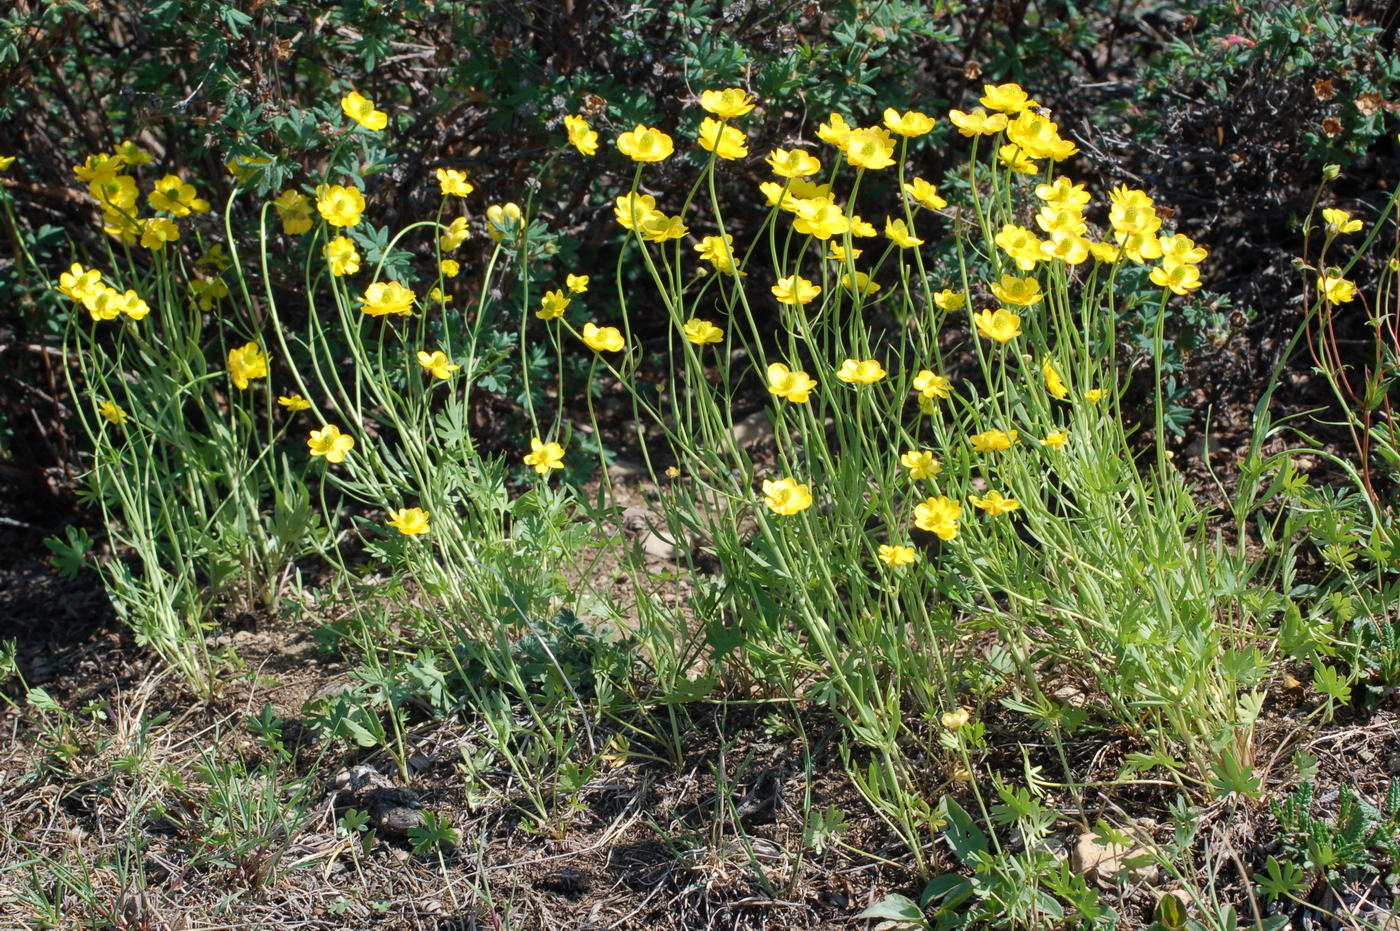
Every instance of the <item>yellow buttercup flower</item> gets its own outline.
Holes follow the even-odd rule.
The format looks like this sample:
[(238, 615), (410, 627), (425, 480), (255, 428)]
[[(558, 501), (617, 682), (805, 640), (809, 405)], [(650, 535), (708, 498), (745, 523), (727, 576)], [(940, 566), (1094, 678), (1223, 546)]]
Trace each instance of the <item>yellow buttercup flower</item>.
[(82, 299), (83, 306), (88, 310), (93, 320), (100, 321), (115, 319), (121, 315), (124, 305), (121, 293), (103, 284), (89, 292)]
[(495, 241), (499, 242), (509, 237), (515, 237), (520, 233), (524, 221), (522, 212), (519, 206), (513, 202), (488, 206), (486, 210), (486, 230), (488, 237)]
[(1060, 375), (1048, 358), (1042, 365), (1042, 374), (1046, 384), (1047, 391), (1058, 400), (1068, 397), (1069, 392)]
[(947, 201), (939, 195), (936, 186), (919, 177), (915, 177), (912, 181), (904, 184), (903, 189), (906, 195), (917, 204), (931, 210), (940, 210), (947, 207)]
[(538, 437), (532, 437), (530, 442), (531, 446), (531, 451), (523, 456), (523, 463), (531, 467), (540, 475), (547, 475), (553, 470), (564, 469), (563, 461), (564, 449), (558, 442), (543, 443)]
[(403, 315), (411, 315), (416, 294), (397, 281), (386, 282), (375, 282), (369, 285), (359, 300), (362, 312), (370, 316)]
[(625, 155), (637, 162), (647, 163), (663, 161), (673, 153), (674, 145), (670, 136), (658, 129), (638, 124), (630, 131), (622, 133), (616, 141), (617, 148)]
[(596, 153), (598, 146), (598, 133), (592, 129), (583, 117), (576, 115), (565, 115), (564, 120), (569, 144), (575, 147), (580, 154), (587, 156), (592, 156)]
[(352, 240), (342, 236), (333, 239), (327, 242), (323, 250), (323, 254), (328, 263), (333, 276), (340, 277), (356, 274), (360, 267), (361, 258)]
[(639, 230), (644, 223), (658, 213), (654, 196), (642, 194), (629, 193), (616, 198), (615, 205), (615, 216), (619, 224), (630, 230)]
[(844, 246), (832, 240), (829, 244), (828, 259), (838, 262), (853, 261), (858, 258), (863, 254), (863, 250), (853, 247), (848, 252)]
[(916, 550), (911, 546), (883, 544), (878, 547), (878, 556), (881, 561), (894, 568), (898, 568), (915, 563), (917, 556)]
[(310, 402), (298, 393), (287, 396), (278, 396), (277, 403), (292, 412), (297, 412), (308, 409), (312, 406)]
[(282, 223), (283, 232), (288, 235), (298, 235), (311, 229), (313, 222), (311, 201), (297, 190), (286, 189), (272, 202)]
[(840, 283), (843, 287), (854, 294), (869, 295), (877, 292), (881, 289), (881, 285), (869, 277), (868, 273), (861, 271), (843, 273)]
[(104, 287), (100, 272), (95, 269), (85, 269), (80, 263), (74, 263), (68, 272), (61, 273), (59, 277), (58, 290), (67, 297), (82, 303), (88, 296), (97, 293), (100, 288)]
[(886, 108), (883, 113), (883, 120), (884, 126), (894, 133), (909, 138), (916, 137), (926, 134), (932, 130), (936, 121), (925, 114), (917, 111), (909, 111), (902, 114), (893, 108)]
[(160, 251), (166, 243), (177, 241), (180, 236), (178, 225), (172, 220), (164, 217), (150, 217), (142, 221), (142, 233), (140, 241), (141, 246), (152, 251)]
[(1003, 344), (1020, 335), (1021, 331), (1020, 327), (1021, 319), (1018, 315), (1006, 308), (999, 308), (994, 312), (988, 309), (975, 313), (974, 319), (979, 335)]
[(450, 279), (455, 278), (460, 272), (460, 263), (453, 259), (447, 258), (440, 262), (439, 267), (442, 277)]
[(894, 142), (888, 131), (880, 127), (869, 127), (852, 131), (846, 139), (845, 150), (849, 163), (855, 167), (876, 170), (885, 168), (895, 164), (894, 155)]
[(1063, 231), (1057, 231), (1050, 234), (1049, 238), (1041, 242), (1040, 248), (1044, 258), (1050, 260), (1059, 260), (1070, 265), (1079, 265), (1088, 259), (1092, 245), (1086, 237)]
[(984, 496), (969, 495), (969, 501), (975, 506), (985, 512), (990, 516), (998, 516), (1015, 511), (1020, 508), (1020, 503), (1014, 498), (1005, 498), (999, 491), (991, 490)]
[(956, 109), (949, 110), (948, 119), (965, 138), (980, 135), (993, 135), (1006, 129), (1009, 120), (1003, 112), (990, 114), (980, 106), (967, 113)]
[(1043, 183), (1036, 186), (1034, 190), (1035, 196), (1046, 203), (1050, 207), (1057, 209), (1082, 210), (1090, 202), (1090, 196), (1083, 185), (1074, 183), (1062, 175), (1050, 184)]
[(566, 277), (566, 287), (572, 293), (585, 293), (589, 288), (590, 277), (586, 275), (568, 274)]
[(458, 217), (445, 227), (439, 237), (439, 245), (442, 251), (448, 252), (455, 251), (471, 234), (465, 217)]
[(1048, 158), (1054, 161), (1061, 161), (1078, 151), (1074, 144), (1059, 137), (1057, 124), (1032, 110), (1025, 110), (1007, 125), (1006, 137), (1021, 149), (1031, 158)]
[(440, 380), (445, 380), (450, 378), (453, 372), (460, 370), (461, 366), (451, 362), (443, 351), (437, 350), (430, 353), (420, 350), (417, 354), (417, 359), (421, 367), (430, 372), (433, 377)]
[(99, 154), (89, 155), (83, 164), (73, 166), (73, 173), (76, 178), (91, 185), (101, 184), (113, 180), (120, 172), (126, 163), (122, 155)]
[(352, 91), (342, 99), (341, 104), (343, 112), (358, 124), (371, 131), (381, 131), (387, 126), (388, 118), (386, 113), (375, 109), (373, 102), (356, 91)]
[(706, 118), (702, 121), (697, 137), (697, 142), (702, 149), (713, 152), (721, 159), (734, 160), (746, 157), (748, 153), (746, 139), (742, 131), (732, 126), (727, 125), (713, 118)]
[(1021, 271), (1031, 271), (1043, 257), (1040, 240), (1028, 229), (1012, 224), (1005, 224), (994, 238), (995, 244), (1004, 251), (1017, 265)]
[(738, 272), (732, 250), (732, 236), (728, 233), (721, 236), (706, 236), (694, 247), (702, 259), (710, 263), (718, 273), (733, 275)]
[(7, 171), (12, 166), (16, 159), (16, 156), (0, 156), (0, 173)]
[(850, 227), (850, 223), (841, 206), (828, 197), (799, 198), (796, 202), (796, 218), (793, 223), (793, 229), (799, 233), (810, 235), (820, 240), (826, 240), (846, 232)]
[(365, 206), (363, 194), (354, 186), (330, 185), (319, 185), (316, 189), (317, 209), (324, 220), (332, 226), (341, 227), (350, 227), (359, 223)]
[(951, 396), (951, 383), (949, 379), (924, 368), (917, 373), (912, 384), (914, 389), (926, 398), (933, 399), (945, 399)]
[(817, 132), (818, 138), (842, 151), (846, 151), (850, 136), (854, 130), (839, 114), (832, 113), (826, 123), (820, 124)]
[(1317, 278), (1317, 288), (1327, 302), (1335, 304), (1349, 303), (1356, 297), (1357, 289), (1354, 283), (1340, 276), (1328, 275), (1322, 275)]
[(469, 182), (466, 173), (460, 170), (443, 168), (438, 168), (436, 174), (443, 196), (453, 196), (465, 198), (474, 191), (474, 185)]
[(748, 114), (754, 107), (755, 99), (741, 88), (729, 88), (722, 90), (706, 90), (701, 93), (700, 102), (702, 108), (724, 120), (731, 119)]
[(902, 219), (887, 218), (884, 235), (900, 248), (912, 248), (923, 244), (924, 240), (915, 237)]
[(900, 456), (900, 464), (908, 470), (910, 478), (916, 480), (923, 480), (937, 477), (942, 471), (942, 464), (930, 450), (909, 450)]
[(989, 287), (992, 293), (1001, 303), (1017, 306), (1032, 306), (1040, 302), (1044, 297), (1038, 279), (1032, 277), (1020, 278), (1010, 275), (1004, 275)]
[(789, 277), (780, 278), (775, 285), (771, 287), (771, 292), (781, 304), (790, 305), (805, 305), (817, 297), (821, 290), (820, 286), (803, 277), (794, 275)]
[(241, 391), (249, 388), (250, 380), (267, 377), (268, 372), (267, 359), (256, 342), (249, 342), (241, 347), (230, 349), (227, 366), (233, 385)]
[(965, 709), (959, 708), (952, 712), (948, 712), (941, 715), (940, 722), (943, 727), (951, 731), (958, 731), (970, 721), (970, 713)]
[(697, 318), (692, 318), (685, 323), (682, 329), (684, 337), (690, 342), (697, 345), (713, 344), (722, 342), (724, 338), (724, 333), (723, 329), (709, 321)]
[(1151, 282), (1177, 295), (1186, 295), (1202, 286), (1197, 266), (1190, 264), (1163, 264), (1153, 268), (1149, 276)]
[(625, 344), (624, 339), (620, 331), (614, 327), (599, 327), (590, 321), (583, 326), (582, 338), (586, 345), (598, 352), (617, 352), (622, 350)]
[(451, 302), (452, 298), (451, 295), (445, 294), (440, 287), (435, 286), (427, 293), (427, 299), (430, 303), (445, 305)]
[(804, 370), (791, 370), (785, 363), (776, 362), (770, 364), (767, 369), (768, 390), (773, 394), (792, 403), (808, 403), (811, 392), (819, 385)]
[(941, 310), (948, 312), (954, 312), (963, 308), (966, 304), (967, 297), (965, 293), (955, 292), (950, 289), (944, 289), (934, 294), (934, 303)]
[(1102, 399), (1104, 393), (1102, 389), (1095, 388), (1087, 390), (1084, 394), (1085, 401), (1092, 403), (1097, 403)]
[(168, 175), (155, 182), (154, 188), (148, 196), (148, 202), (153, 209), (167, 212), (176, 217), (183, 217), (195, 213), (209, 212), (210, 206), (206, 200), (198, 197), (194, 187), (175, 175)]
[(128, 290), (121, 294), (118, 306), (121, 313), (135, 320), (141, 320), (149, 314), (151, 307), (133, 290)]
[(766, 159), (774, 174), (780, 177), (792, 179), (807, 177), (819, 173), (820, 161), (799, 147), (789, 150), (775, 149)]
[(649, 216), (640, 226), (639, 231), (643, 239), (650, 242), (663, 243), (671, 240), (683, 238), (689, 232), (679, 215), (669, 217), (659, 211)]
[(1018, 431), (1013, 430), (1008, 432), (993, 428), (970, 436), (969, 441), (974, 450), (979, 453), (1001, 452), (1009, 449), (1018, 442)]
[(1043, 444), (1051, 448), (1060, 448), (1066, 445), (1068, 438), (1068, 431), (1058, 431), (1046, 435), (1042, 441)]
[(792, 516), (810, 507), (813, 499), (808, 485), (799, 483), (791, 477), (784, 477), (777, 480), (764, 480), (763, 485), (766, 505), (770, 511), (783, 516)]
[(1359, 219), (1353, 219), (1347, 211), (1336, 208), (1323, 208), (1322, 213), (1328, 235), (1347, 234), (1360, 231), (1363, 227), (1363, 222)]
[(1038, 173), (1040, 167), (1027, 152), (1013, 142), (1000, 146), (997, 152), (999, 161), (1009, 170), (1015, 173), (1033, 175)]
[(914, 508), (915, 527), (933, 533), (945, 541), (954, 539), (958, 532), (962, 509), (959, 503), (945, 496), (931, 496)]
[(552, 290), (546, 292), (541, 299), (540, 306), (535, 315), (540, 319), (545, 320), (555, 319), (562, 316), (572, 301), (564, 296), (563, 290)]
[(389, 518), (386, 523), (404, 535), (419, 535), (428, 533), (430, 529), (430, 522), (428, 513), (421, 508), (416, 507), (412, 508), (403, 508), (389, 512)]
[(877, 360), (871, 359), (863, 360), (845, 359), (835, 377), (848, 384), (871, 385), (880, 381), (887, 376), (887, 372)]
[(1197, 264), (1204, 261), (1208, 254), (1205, 248), (1197, 246), (1193, 240), (1183, 234), (1178, 233), (1168, 237), (1158, 237), (1158, 244), (1161, 250), (1161, 257), (1163, 264)]
[(103, 400), (98, 406), (97, 410), (100, 415), (110, 423), (114, 425), (122, 425), (128, 418), (128, 413), (119, 405), (111, 399)]
[(347, 454), (356, 445), (353, 437), (341, 433), (338, 427), (331, 425), (325, 425), (321, 429), (310, 431), (308, 442), (309, 454), (314, 457), (324, 457), (328, 463), (342, 463)]
[(984, 95), (979, 102), (988, 109), (1013, 114), (1018, 114), (1037, 105), (1017, 83), (1007, 83), (1000, 85), (984, 84)]

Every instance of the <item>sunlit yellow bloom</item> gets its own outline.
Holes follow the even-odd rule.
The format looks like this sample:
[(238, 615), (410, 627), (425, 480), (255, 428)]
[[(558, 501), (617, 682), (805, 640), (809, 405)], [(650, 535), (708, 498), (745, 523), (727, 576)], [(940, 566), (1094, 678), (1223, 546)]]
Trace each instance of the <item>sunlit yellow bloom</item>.
[(924, 240), (914, 237), (903, 219), (887, 218), (884, 233), (887, 238), (901, 248), (912, 248), (923, 244)]
[(589, 288), (590, 277), (586, 275), (568, 274), (566, 277), (566, 287), (572, 293), (585, 293)]
[(373, 102), (356, 91), (352, 91), (342, 99), (341, 104), (343, 112), (358, 124), (371, 131), (382, 131), (387, 125), (388, 118), (386, 113), (375, 109)]
[(503, 204), (489, 205), (486, 210), (486, 230), (488, 237), (497, 242), (502, 241), (508, 237), (513, 237), (519, 234), (523, 225), (523, 214), (519, 206), (513, 202), (508, 202)]
[(93, 320), (102, 321), (115, 319), (121, 315), (124, 305), (121, 293), (104, 284), (100, 284), (86, 293), (81, 300)]
[(711, 117), (707, 117), (701, 122), (696, 141), (702, 149), (714, 152), (720, 159), (733, 160), (743, 158), (749, 154), (744, 133), (737, 128), (723, 123)]
[(619, 224), (630, 230), (636, 230), (651, 217), (658, 213), (655, 198), (651, 195), (629, 193), (616, 198), (615, 205), (615, 216)]
[(1044, 445), (1053, 448), (1060, 448), (1067, 444), (1068, 436), (1068, 431), (1060, 431), (1047, 434), (1042, 441)]
[(822, 198), (831, 200), (831, 189), (830, 185), (816, 183), (806, 179), (790, 179), (786, 186), (773, 181), (759, 182), (759, 189), (764, 194), (767, 206), (777, 205), (782, 209), (792, 213), (798, 213), (802, 202), (809, 199)]
[(777, 480), (764, 480), (763, 485), (766, 506), (773, 512), (785, 516), (794, 515), (810, 507), (813, 500), (808, 486), (797, 482), (792, 477), (784, 477)]
[(402, 315), (411, 315), (416, 296), (414, 292), (398, 282), (393, 280), (385, 282), (375, 282), (369, 285), (359, 300), (363, 312), (369, 316)]
[(993, 135), (1004, 130), (1008, 122), (1006, 115), (1002, 113), (989, 114), (980, 107), (966, 113), (957, 109), (949, 110), (948, 119), (958, 130), (961, 135), (968, 137), (979, 135)]
[(807, 403), (811, 392), (819, 384), (803, 370), (791, 370), (784, 363), (776, 362), (770, 364), (767, 369), (768, 390), (773, 394), (794, 403)]
[(988, 308), (974, 314), (974, 319), (979, 335), (993, 340), (999, 343), (1005, 343), (1020, 335), (1021, 317), (1006, 308), (999, 308), (994, 312)]
[(340, 277), (356, 274), (360, 267), (361, 258), (352, 240), (342, 236), (333, 239), (326, 243), (323, 252), (333, 276)]
[(1147, 261), (1161, 257), (1161, 247), (1158, 239), (1152, 232), (1145, 232), (1129, 234), (1115, 231), (1115, 236), (1119, 243), (1122, 254), (1134, 262), (1144, 265)]
[(1019, 84), (1012, 83), (998, 85), (984, 84), (984, 96), (978, 101), (986, 108), (1005, 113), (1018, 114), (1037, 105), (1035, 101), (1029, 97)]
[(1103, 390), (1096, 388), (1087, 390), (1084, 394), (1085, 401), (1092, 403), (1098, 403), (1103, 397)]
[[(137, 201), (139, 197), (139, 188), (134, 177), (127, 175), (119, 175), (113, 178), (93, 183), (89, 189), (91, 194), (103, 207), (104, 211), (109, 213), (134, 214)], [(185, 212), (190, 213), (189, 209), (185, 207)]]
[(155, 182), (154, 188), (148, 196), (148, 202), (153, 209), (164, 211), (178, 217), (183, 217), (193, 213), (204, 213), (210, 211), (210, 204), (205, 200), (198, 197), (195, 188), (175, 175), (168, 175)]
[(540, 308), (535, 312), (538, 318), (544, 320), (554, 319), (562, 316), (572, 301), (564, 296), (563, 290), (552, 290), (546, 292), (541, 299)]
[(233, 157), (225, 162), (226, 169), (239, 185), (245, 184), (257, 177), (262, 170), (270, 166), (273, 161), (268, 157), (243, 155)]
[(855, 167), (876, 170), (894, 165), (894, 142), (889, 132), (882, 127), (868, 127), (852, 131), (846, 139), (845, 150), (849, 163)]
[(1085, 234), (1087, 225), (1082, 212), (1079, 208), (1057, 207), (1047, 204), (1038, 211), (1036, 217), (1036, 223), (1044, 231), (1048, 233), (1062, 232), (1080, 236)]
[(419, 350), (417, 354), (417, 359), (421, 367), (431, 373), (433, 377), (442, 380), (450, 378), (453, 372), (460, 370), (460, 366), (451, 362), (443, 351), (437, 350), (430, 352)]
[(128, 418), (128, 414), (121, 406), (111, 399), (107, 399), (100, 403), (97, 408), (98, 413), (109, 422), (115, 425), (122, 425)]
[(99, 184), (111, 180), (117, 176), (126, 163), (122, 156), (99, 153), (93, 155), (89, 155), (83, 164), (73, 166), (73, 173), (78, 180), (86, 182), (90, 185)]
[(297, 412), (311, 408), (311, 403), (298, 393), (287, 396), (280, 396), (276, 399), (278, 404), (292, 412)]
[(128, 166), (136, 166), (152, 164), (153, 160), (152, 154), (130, 140), (126, 140), (117, 146), (115, 152)]
[(328, 463), (343, 463), (347, 453), (356, 445), (353, 437), (341, 433), (338, 427), (331, 425), (325, 425), (321, 429), (309, 431), (308, 447), (312, 457), (324, 457)]
[(1046, 260), (1058, 260), (1070, 265), (1079, 265), (1089, 258), (1091, 243), (1087, 238), (1072, 233), (1056, 231), (1041, 243), (1041, 253)]
[(683, 335), (690, 342), (697, 345), (702, 345), (722, 342), (724, 338), (724, 333), (723, 329), (709, 321), (697, 318), (692, 318), (683, 325)]
[(917, 373), (912, 384), (913, 388), (923, 396), (930, 399), (945, 399), (951, 396), (952, 391), (950, 380), (945, 377), (924, 368)]
[(1016, 498), (1005, 498), (999, 491), (991, 490), (984, 496), (969, 495), (969, 501), (975, 506), (985, 512), (990, 516), (998, 516), (1018, 510), (1021, 506)]
[(917, 555), (916, 551), (912, 546), (894, 545), (879, 545), (878, 556), (881, 561), (894, 568), (898, 568), (909, 565), (916, 561)]
[(1075, 184), (1065, 177), (1061, 176), (1052, 183), (1043, 183), (1036, 186), (1034, 190), (1035, 196), (1053, 208), (1079, 211), (1089, 204), (1090, 196), (1083, 185)]
[(917, 111), (909, 111), (902, 114), (894, 108), (886, 108), (883, 113), (883, 122), (885, 127), (895, 134), (911, 138), (926, 134), (932, 130), (936, 121), (927, 115)]
[(324, 220), (332, 226), (341, 227), (350, 227), (359, 223), (365, 206), (363, 194), (356, 187), (337, 185), (319, 185), (316, 189), (317, 209)]
[(1038, 279), (1032, 277), (1020, 278), (1004, 274), (999, 281), (989, 286), (992, 293), (1001, 303), (1017, 306), (1032, 306), (1040, 302), (1044, 296)]
[(846, 151), (850, 135), (855, 130), (838, 114), (832, 113), (829, 117), (827, 122), (820, 124), (817, 132), (818, 138), (842, 151)]
[(465, 198), (473, 192), (475, 186), (469, 182), (465, 172), (460, 170), (443, 168), (438, 168), (435, 172), (440, 185), (441, 193), (445, 196), (453, 196)]
[(631, 131), (622, 133), (616, 141), (617, 148), (625, 155), (637, 162), (649, 163), (663, 161), (673, 153), (674, 145), (670, 136), (658, 129), (638, 124)]
[(792, 179), (812, 176), (820, 171), (820, 161), (800, 147), (789, 150), (775, 149), (766, 159), (774, 174), (780, 177)]
[(914, 508), (915, 527), (933, 533), (945, 541), (954, 539), (958, 532), (962, 509), (959, 503), (945, 496), (932, 496)]
[(583, 326), (582, 338), (586, 345), (598, 352), (617, 352), (622, 350), (625, 344), (624, 339), (620, 331), (614, 327), (599, 327), (590, 321)]
[(852, 261), (863, 254), (863, 250), (852, 247), (848, 253), (844, 246), (834, 241), (829, 241), (828, 252), (827, 258), (834, 261), (841, 262), (845, 262), (848, 258)]
[(980, 433), (971, 435), (969, 439), (972, 448), (979, 453), (999, 452), (1009, 450), (1018, 440), (1018, 431), (1014, 430), (1007, 432), (994, 428)]
[(845, 272), (840, 279), (841, 286), (854, 294), (869, 295), (879, 292), (882, 286), (865, 272), (861, 271)]
[(706, 236), (694, 247), (702, 259), (711, 263), (716, 271), (723, 274), (736, 274), (737, 270), (732, 251), (732, 237), (729, 233), (722, 236)]
[(452, 301), (451, 295), (445, 294), (439, 286), (433, 286), (427, 294), (427, 300), (431, 303), (445, 305)]
[(771, 287), (771, 291), (780, 303), (788, 305), (805, 305), (818, 296), (821, 290), (820, 286), (803, 277), (794, 275), (790, 277), (780, 278), (775, 285)]
[(120, 295), (118, 306), (121, 313), (137, 321), (145, 318), (150, 312), (150, 307), (135, 291), (129, 289)]
[(142, 221), (142, 234), (140, 242), (142, 247), (153, 251), (160, 251), (167, 242), (177, 241), (180, 237), (178, 225), (171, 219), (164, 217), (150, 217)]
[(102, 231), (117, 238), (126, 243), (138, 243), (144, 231), (143, 223), (139, 219), (122, 212), (110, 211), (104, 211), (103, 216), (104, 225)]
[(1033, 175), (1039, 172), (1039, 166), (1028, 153), (1014, 143), (1007, 143), (998, 148), (998, 158), (1004, 166), (1012, 172)]
[(1096, 261), (1108, 264), (1116, 263), (1122, 256), (1121, 250), (1116, 244), (1105, 242), (1091, 241), (1088, 247), (1091, 254)]
[(965, 293), (955, 292), (950, 289), (944, 289), (934, 294), (934, 303), (940, 309), (947, 312), (954, 312), (963, 308), (966, 304), (967, 297)]
[(1156, 213), (1152, 200), (1145, 192), (1120, 185), (1110, 190), (1110, 204), (1109, 221), (1121, 242), (1123, 237), (1138, 234), (1155, 234), (1162, 222)]
[(1206, 258), (1208, 254), (1205, 248), (1197, 246), (1193, 240), (1183, 234), (1178, 233), (1170, 237), (1158, 237), (1158, 243), (1161, 249), (1161, 258), (1164, 265), (1179, 264), (1198, 264)]
[(16, 156), (0, 156), (0, 173), (7, 171), (12, 166), (16, 159)]
[(1031, 231), (1023, 227), (1006, 223), (994, 238), (995, 244), (1006, 252), (1022, 271), (1031, 271), (1042, 259), (1041, 242)]
[(574, 115), (565, 115), (564, 120), (569, 144), (574, 146), (579, 153), (586, 156), (592, 156), (596, 153), (598, 146), (598, 135), (596, 131), (592, 130), (587, 122), (582, 116)]
[(229, 349), (227, 368), (235, 388), (241, 390), (249, 389), (250, 380), (264, 378), (268, 375), (267, 359), (256, 342), (249, 342), (241, 347)]
[(1025, 110), (1007, 125), (1006, 137), (1032, 158), (1048, 158), (1059, 162), (1078, 151), (1072, 143), (1062, 139), (1058, 134), (1058, 128), (1055, 123), (1031, 110)]
[(880, 363), (876, 359), (858, 360), (849, 358), (844, 360), (835, 377), (848, 384), (871, 385), (883, 380), (888, 374)]
[(935, 478), (942, 473), (942, 464), (930, 450), (908, 450), (900, 456), (900, 464), (908, 470), (910, 478), (914, 480), (922, 480)]
[(944, 728), (951, 731), (958, 731), (970, 721), (970, 713), (965, 709), (959, 707), (956, 711), (944, 713), (940, 717), (940, 722)]
[(650, 242), (663, 243), (671, 240), (683, 238), (687, 234), (688, 230), (679, 215), (669, 217), (659, 211), (649, 216), (640, 226), (639, 231), (643, 239)]
[(455, 278), (460, 272), (460, 263), (453, 259), (447, 258), (440, 262), (439, 267), (442, 277), (450, 279)]
[(915, 177), (912, 181), (903, 185), (904, 193), (910, 197), (914, 202), (930, 210), (940, 210), (947, 207), (947, 201), (939, 195), (936, 186), (919, 177)]
[(278, 214), (282, 224), (283, 232), (288, 235), (297, 235), (307, 232), (313, 226), (312, 206), (309, 199), (295, 189), (286, 189), (272, 203)]
[(1363, 222), (1359, 219), (1353, 219), (1347, 211), (1336, 208), (1323, 208), (1322, 214), (1329, 235), (1347, 234), (1359, 231), (1363, 228)]
[(95, 269), (85, 269), (80, 263), (74, 263), (68, 272), (61, 273), (59, 277), (58, 290), (64, 295), (76, 301), (82, 302), (88, 295), (96, 293), (103, 285), (100, 272)]
[(403, 508), (389, 512), (388, 525), (395, 528), (403, 535), (417, 535), (429, 533), (430, 527), (429, 514), (421, 508), (415, 507), (413, 508)]
[(1165, 263), (1152, 269), (1149, 277), (1152, 283), (1168, 289), (1171, 293), (1181, 296), (1201, 287), (1198, 267), (1190, 264), (1169, 264)]
[(1058, 399), (1063, 399), (1067, 397), (1069, 392), (1060, 375), (1053, 365), (1050, 359), (1046, 359), (1042, 367), (1042, 374), (1046, 384), (1047, 391), (1054, 397)]
[(753, 109), (755, 104), (754, 98), (742, 88), (729, 88), (722, 90), (706, 90), (701, 93), (700, 102), (703, 109), (725, 120), (745, 115)]
[(547, 475), (553, 470), (564, 469), (563, 461), (564, 449), (558, 442), (543, 443), (538, 437), (532, 437), (530, 442), (531, 451), (523, 456), (523, 463), (531, 467), (540, 475)]
[(439, 237), (439, 245), (441, 250), (446, 252), (455, 251), (471, 234), (465, 217), (458, 217), (445, 227)]
[(1317, 278), (1317, 287), (1328, 303), (1336, 304), (1349, 303), (1356, 297), (1357, 289), (1354, 283), (1340, 276), (1322, 275)]
[(849, 221), (840, 205), (836, 204), (828, 197), (815, 197), (808, 199), (803, 199), (797, 202), (797, 217), (794, 221), (793, 228), (796, 232), (813, 236), (822, 241), (846, 232), (849, 228)]
[(858, 215), (852, 215), (849, 221), (851, 236), (866, 238), (874, 237), (878, 235), (877, 231), (873, 225), (865, 221)]

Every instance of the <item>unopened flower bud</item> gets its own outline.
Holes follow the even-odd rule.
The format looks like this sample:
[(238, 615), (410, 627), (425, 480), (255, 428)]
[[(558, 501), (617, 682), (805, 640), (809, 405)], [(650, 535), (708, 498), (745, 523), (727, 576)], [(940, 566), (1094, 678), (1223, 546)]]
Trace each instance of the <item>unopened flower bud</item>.
[(1324, 166), (1322, 174), (1325, 179), (1329, 181), (1334, 180), (1340, 175), (1340, 164), (1330, 163)]

